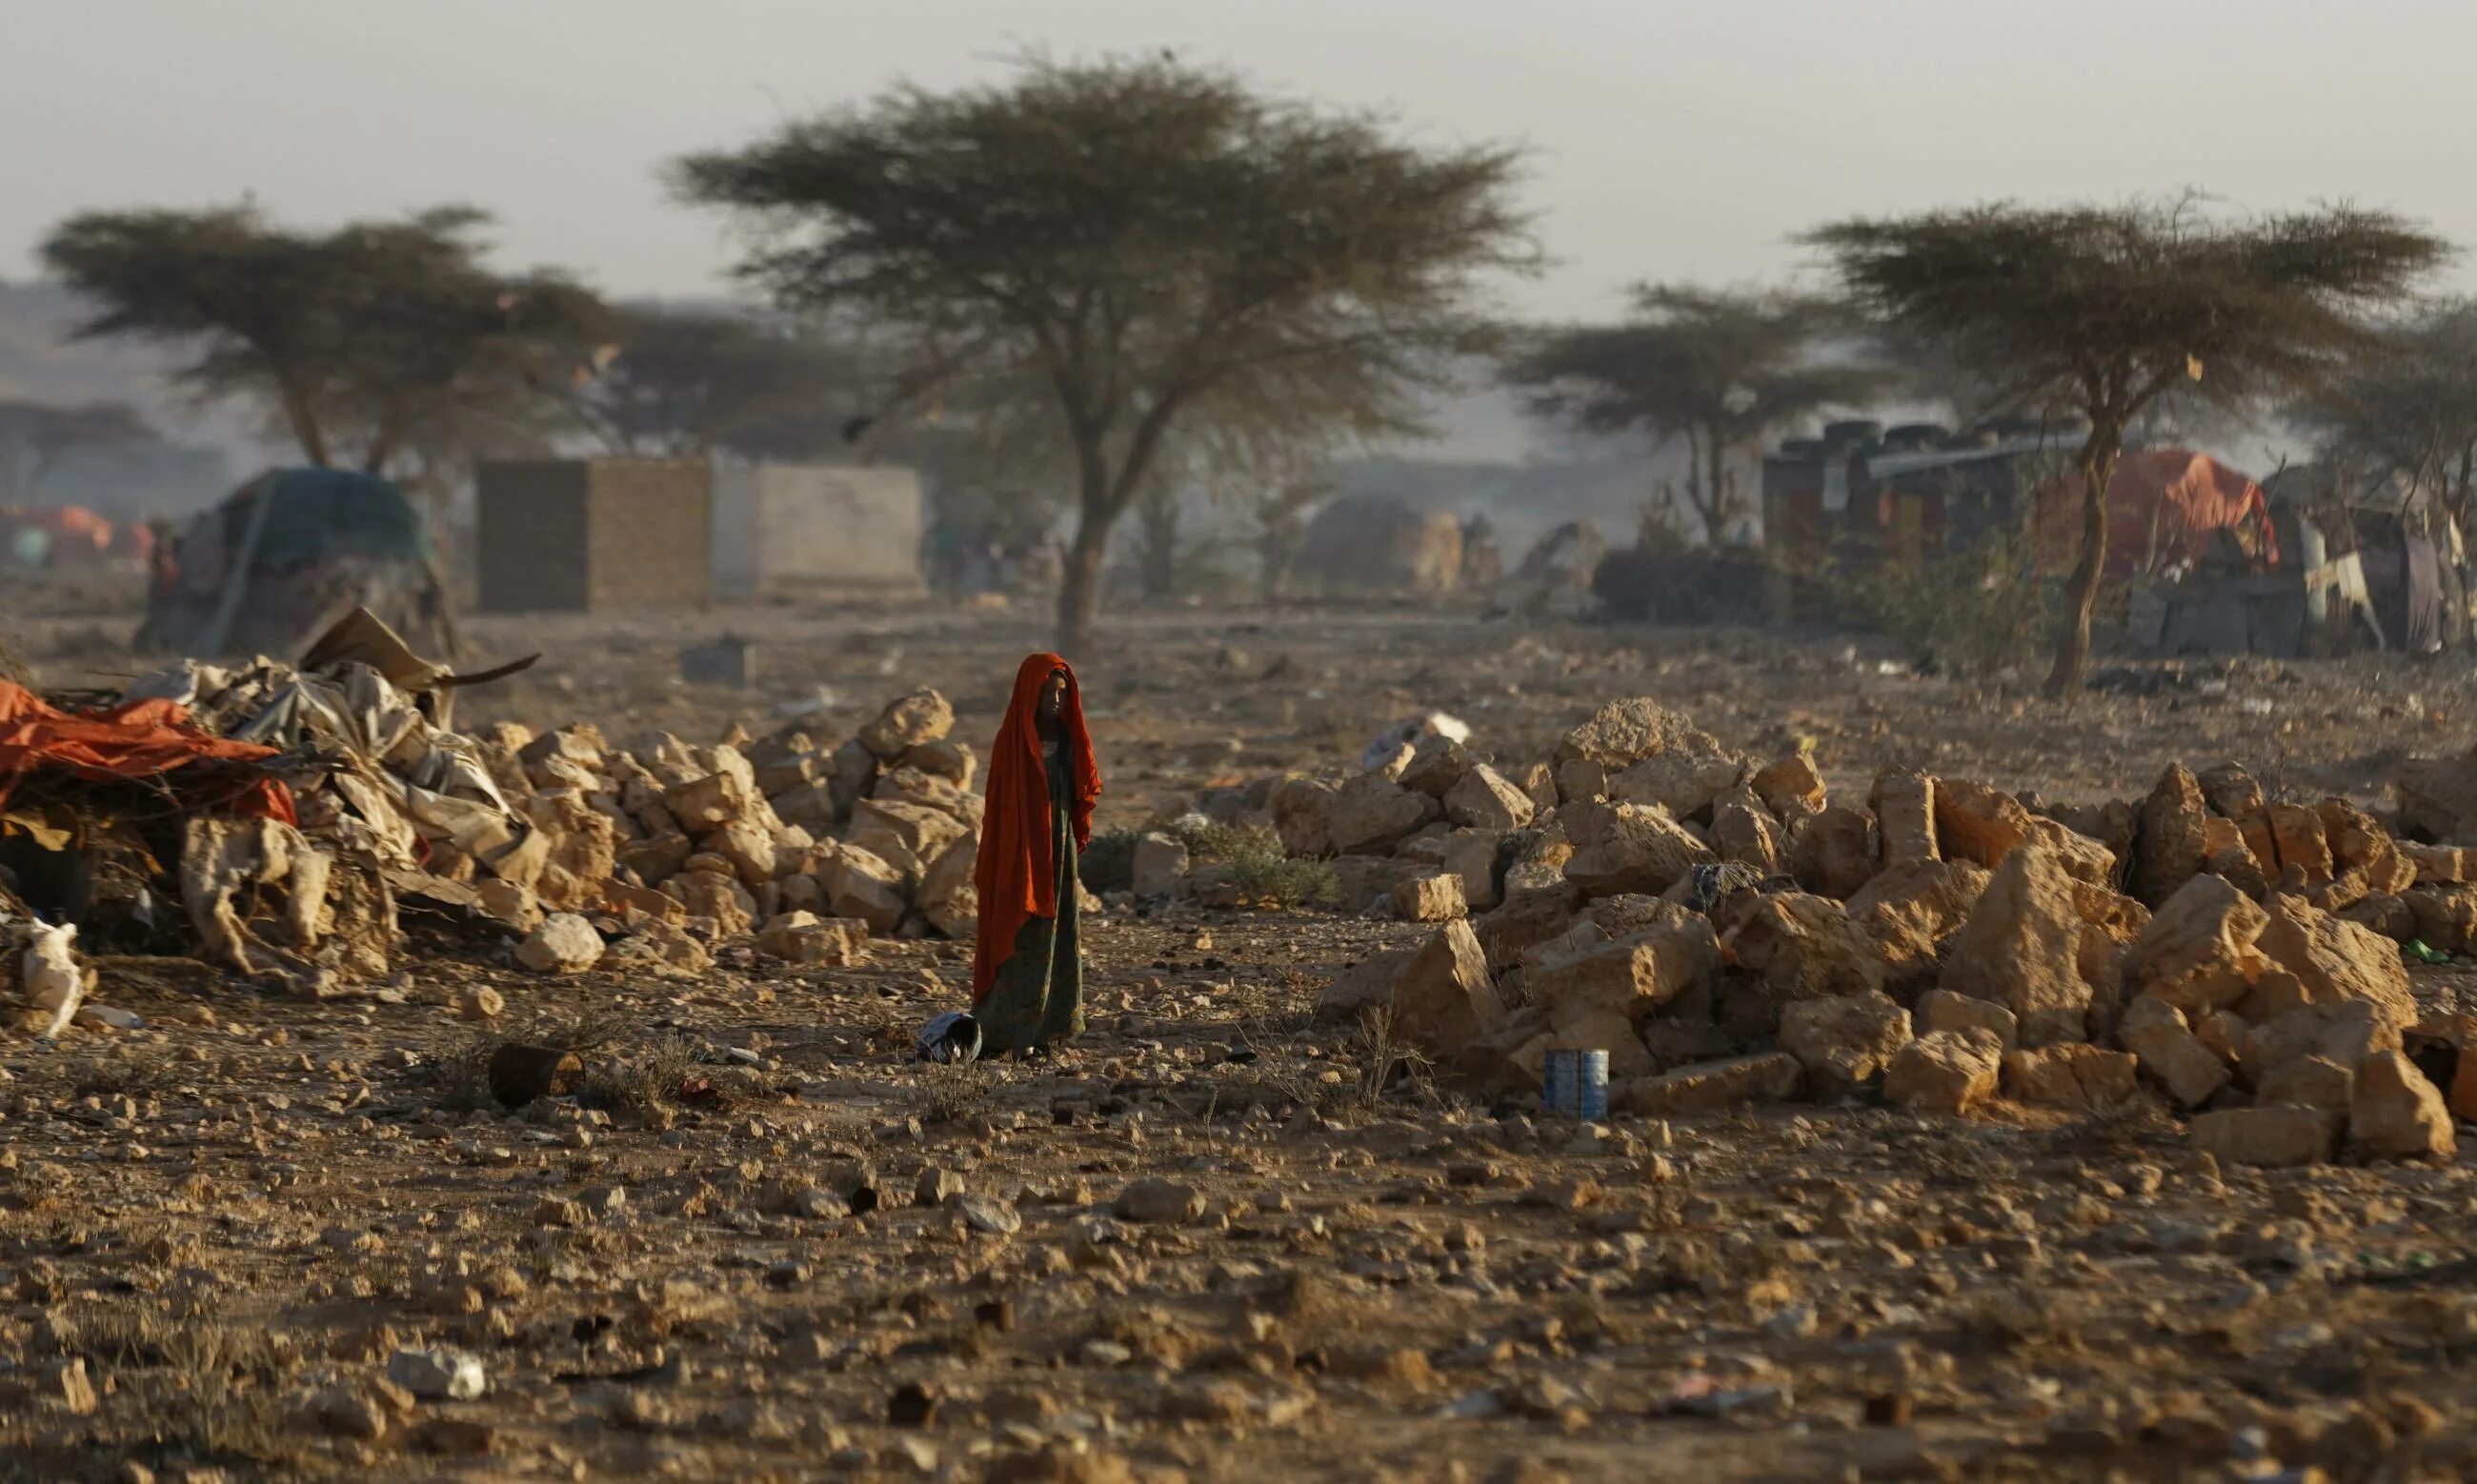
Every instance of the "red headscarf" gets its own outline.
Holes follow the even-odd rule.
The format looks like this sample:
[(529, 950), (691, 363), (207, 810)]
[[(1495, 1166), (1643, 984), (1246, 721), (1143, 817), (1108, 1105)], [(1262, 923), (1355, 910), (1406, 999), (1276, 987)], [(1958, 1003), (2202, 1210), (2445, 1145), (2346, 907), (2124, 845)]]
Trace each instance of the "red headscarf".
[(1092, 811), (1102, 787), (1084, 715), (1079, 686), (1072, 668), (1056, 654), (1030, 655), (1019, 667), (1008, 710), (994, 742), (988, 765), (985, 816), (976, 866), (979, 912), (973, 980), (974, 1003), (986, 998), (1028, 916), (1055, 917), (1059, 885), (1052, 868), (1052, 810), (1038, 726), (1038, 698), (1052, 673), (1064, 673), (1066, 689), (1058, 728), (1074, 791), (1068, 815), (1079, 850), (1088, 845)]

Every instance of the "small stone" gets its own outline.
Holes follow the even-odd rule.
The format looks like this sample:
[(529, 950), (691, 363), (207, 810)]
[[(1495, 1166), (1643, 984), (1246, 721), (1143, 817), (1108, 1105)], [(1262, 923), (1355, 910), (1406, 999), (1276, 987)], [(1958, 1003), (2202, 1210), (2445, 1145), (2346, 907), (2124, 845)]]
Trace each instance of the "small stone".
[(914, 1199), (916, 1204), (926, 1207), (940, 1206), (963, 1191), (963, 1177), (951, 1171), (935, 1166), (922, 1169), (915, 1182)]
[(75, 1417), (92, 1416), (99, 1408), (99, 1398), (83, 1358), (73, 1358), (44, 1367), (41, 1390), (45, 1397)]
[(364, 1442), (376, 1442), (385, 1436), (389, 1421), (388, 1412), (370, 1396), (349, 1387), (336, 1387), (320, 1393), (313, 1399), (309, 1414), (316, 1423), (333, 1434)]
[(446, 1348), (424, 1349), (399, 1349), (388, 1361), (387, 1374), (389, 1379), (423, 1399), (471, 1400), (481, 1397), (488, 1390), (488, 1377), (481, 1361), (471, 1354)]
[(1194, 1187), (1160, 1178), (1145, 1178), (1128, 1185), (1113, 1201), (1113, 1212), (1121, 1219), (1151, 1224), (1186, 1224), (1200, 1219), (1205, 1209), (1205, 1198)]
[(572, 913), (557, 913), (548, 918), (525, 939), (516, 952), (518, 962), (538, 973), (564, 975), (582, 973), (597, 964), (603, 952), (603, 941), (587, 919)]
[(1939, 1030), (1914, 1039), (1897, 1052), (1887, 1067), (1884, 1089), (1888, 1101), (1912, 1111), (1959, 1116), (1995, 1093), (2005, 1049), (1994, 1033), (1981, 1027), (1963, 1030)]
[(2358, 1071), (2349, 1120), (2352, 1142), (2370, 1155), (2393, 1158), (2433, 1157), (2449, 1161), (2456, 1153), (2456, 1133), (2442, 1095), (2402, 1051), (2387, 1051), (2368, 1056)]
[(1021, 1216), (1013, 1206), (1001, 1200), (984, 1195), (961, 1194), (948, 1199), (947, 1202), (969, 1229), (983, 1235), (999, 1236), (1012, 1235), (1021, 1230), (1023, 1224)]
[(468, 986), (460, 993), (458, 1002), (460, 1017), (466, 1022), (486, 1022), (497, 1019), (505, 1010), (504, 997), (496, 990), (486, 986)]

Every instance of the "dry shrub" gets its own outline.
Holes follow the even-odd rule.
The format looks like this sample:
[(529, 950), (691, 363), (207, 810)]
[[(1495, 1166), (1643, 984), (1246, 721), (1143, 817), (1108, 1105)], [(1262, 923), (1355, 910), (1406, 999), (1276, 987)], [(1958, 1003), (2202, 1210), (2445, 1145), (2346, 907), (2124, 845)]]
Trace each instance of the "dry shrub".
[(925, 1124), (954, 1124), (963, 1122), (983, 1110), (994, 1087), (994, 1076), (988, 1068), (977, 1062), (942, 1063), (931, 1062), (918, 1064), (919, 1077), (911, 1090), (914, 1114)]
[(702, 1057), (697, 1044), (686, 1036), (673, 1032), (659, 1036), (623, 1054), (603, 1054), (588, 1060), (578, 1091), (587, 1102), (621, 1112), (639, 1115), (675, 1102), (689, 1080), (697, 1076)]
[(2034, 664), (2053, 641), (2062, 609), (2058, 584), (2038, 573), (2034, 543), (2026, 528), (1994, 532), (1971, 546), (1916, 564), (1879, 556), (1856, 558), (1841, 567), (1838, 584), (1840, 605), (1849, 619), (1880, 630), (1940, 669), (1976, 677)]

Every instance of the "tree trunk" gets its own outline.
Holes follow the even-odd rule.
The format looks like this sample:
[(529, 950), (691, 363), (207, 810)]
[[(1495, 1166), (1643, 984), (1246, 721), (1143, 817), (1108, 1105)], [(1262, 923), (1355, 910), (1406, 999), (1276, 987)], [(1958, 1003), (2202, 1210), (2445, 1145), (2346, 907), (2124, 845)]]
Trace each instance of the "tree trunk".
[(288, 423), (305, 456), (313, 466), (326, 467), (332, 462), (326, 440), (306, 394), (296, 385), (288, 382), (281, 384), (281, 400)]
[(1143, 597), (1149, 601), (1164, 600), (1174, 596), (1178, 585), (1177, 552), (1181, 512), (1175, 496), (1163, 496), (1146, 500), (1138, 510), (1141, 529), (1140, 574)]
[(1728, 510), (1728, 486), (1726, 481), (1726, 444), (1715, 428), (1707, 441), (1707, 456), (1709, 462), (1710, 506), (1706, 518), (1708, 542), (1716, 549), (1722, 544)]
[(2121, 427), (2095, 421), (2079, 458), (2079, 472), (2084, 484), (2083, 532), (2080, 556), (2067, 586), (2067, 610), (2044, 693), (2050, 698), (2069, 702), (2080, 692), (2088, 663), (2095, 601), (2102, 581), (2108, 538), (2108, 488), (2122, 447)]
[(1057, 650), (1062, 656), (1074, 660), (1088, 653), (1091, 631), (1096, 619), (1108, 536), (1106, 520), (1088, 507), (1079, 514), (1074, 539), (1066, 554), (1059, 598)]

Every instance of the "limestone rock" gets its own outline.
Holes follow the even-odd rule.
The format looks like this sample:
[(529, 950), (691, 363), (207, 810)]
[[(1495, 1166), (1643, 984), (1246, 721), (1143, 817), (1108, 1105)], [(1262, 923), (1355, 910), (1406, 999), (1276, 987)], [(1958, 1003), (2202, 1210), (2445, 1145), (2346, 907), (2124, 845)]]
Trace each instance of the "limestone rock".
[(1781, 828), (1770, 813), (1758, 804), (1741, 788), (1733, 796), (1724, 796), (1713, 805), (1712, 845), (1722, 859), (1745, 863), (1766, 878), (1778, 874), (1782, 850)]
[(2294, 897), (2275, 894), (2265, 904), (2266, 925), (2257, 943), (2264, 955), (2297, 978), (2310, 1004), (2335, 1004), (2353, 1000), (2369, 1001), (2380, 1006), (2390, 1023), (2401, 1029), (2415, 1023), (2419, 1016), (2397, 945), (2365, 928), (2320, 911)]
[(1473, 763), (1463, 744), (1438, 733), (1417, 743), (1397, 780), (1401, 786), (1442, 800), (1459, 784)]
[(2274, 803), (2267, 810), (2282, 871), (2292, 869), (2301, 872), (2304, 884), (2310, 887), (2330, 881), (2336, 868), (2320, 816), (2314, 809), (2297, 804)]
[(1787, 853), (1788, 869), (1803, 887), (1817, 895), (1844, 901), (1858, 893), (1876, 872), (1875, 826), (1872, 816), (1862, 809), (1834, 805), (1804, 819), (1791, 832)]
[(845, 842), (889, 861), (905, 855), (925, 865), (938, 857), (957, 841), (969, 832), (969, 826), (946, 812), (919, 804), (877, 799), (858, 800), (852, 808)]
[(1632, 1022), (1697, 987), (1708, 985), (1719, 970), (1720, 952), (1707, 919), (1673, 907), (1676, 917), (1664, 924), (1560, 955), (1536, 959), (1528, 969), (1525, 983), (1532, 1002), (1545, 1009), (1554, 1026), (1563, 1031), (1589, 1019), (1611, 1016)]
[(1714, 859), (1709, 848), (1670, 818), (1655, 810), (1621, 804), (1594, 803), (1561, 807), (1559, 817), (1575, 850), (1565, 866), (1565, 877), (1591, 898), (1630, 893), (1657, 895), (1696, 866)]
[(1913, 770), (1889, 770), (1878, 776), (1869, 800), (1881, 843), (1883, 864), (1889, 866), (1911, 861), (1939, 858), (1934, 779)]
[(2018, 1019), (2021, 1044), (2032, 1047), (2086, 1039), (2094, 988), (2082, 961), (2085, 923), (2077, 903), (2074, 883), (2056, 853), (2032, 845), (2013, 852), (1993, 876), (1982, 897), (1944, 952), (1939, 982), (1945, 989), (2004, 1004)]
[(817, 965), (850, 965), (865, 960), (868, 930), (863, 923), (844, 920), (821, 920), (806, 910), (787, 913), (768, 921), (757, 936), (757, 947), (763, 953), (794, 963)]
[(718, 855), (728, 862), (742, 882), (754, 889), (777, 878), (780, 865), (775, 836), (752, 820), (732, 820), (706, 837), (699, 845), (702, 852)]
[(2201, 870), (2208, 857), (2205, 822), (2210, 814), (2196, 779), (2181, 764), (2170, 764), (2139, 808), (2128, 894), (2156, 910)]
[[(833, 812), (828, 824), (847, 818), (857, 801), (868, 796), (875, 784), (880, 771), (879, 757), (855, 737), (840, 745), (830, 756), (826, 791)], [(816, 830), (816, 826), (804, 819), (803, 823)]]
[(1451, 873), (1439, 872), (1410, 876), (1392, 887), (1391, 896), (1396, 915), (1402, 922), (1439, 923), (1459, 920), (1467, 916), (1468, 908), (1461, 878)]
[(950, 738), (921, 743), (907, 749), (900, 759), (901, 765), (945, 780), (963, 790), (969, 790), (976, 776), (978, 759), (974, 750), (968, 744)]
[(1881, 949), (1847, 914), (1840, 904), (1812, 894), (1784, 892), (1760, 896), (1730, 933), (1730, 945), (1739, 963), (1759, 977), (1777, 1002), (1881, 991), (1886, 981), (1886, 962)]
[(1810, 754), (1801, 753), (1759, 770), (1752, 781), (1753, 791), (1775, 815), (1785, 818), (1791, 812), (1817, 812), (1827, 807), (1826, 788)]
[(2319, 1055), (2306, 1055), (2289, 1060), (2270, 1071), (2257, 1092), (2257, 1103), (2316, 1108), (2346, 1114), (2355, 1098), (2356, 1073), (2352, 1068)]
[(892, 934), (902, 919), (906, 905), (901, 874), (881, 858), (862, 849), (843, 844), (818, 865), (817, 875), (833, 916), (860, 921), (874, 934)]
[(2163, 903), (2133, 943), (2123, 965), (2127, 989), (2161, 999), (2190, 1017), (2238, 1004), (2270, 965), (2257, 945), (2269, 921), (2263, 909), (2221, 878), (2195, 875)]
[(1943, 860), (1965, 860), (1991, 870), (2033, 833), (2032, 815), (2016, 800), (1982, 783), (1963, 779), (1936, 779), (1932, 785), (1935, 843)]
[(2135, 998), (2116, 1024), (2118, 1043), (2137, 1057), (2140, 1071), (2162, 1085), (2183, 1107), (2194, 1108), (2209, 1101), (2233, 1079), (2232, 1070), (2191, 1031), (2183, 1013), (2164, 1001), (2148, 996)]
[(665, 882), (662, 890), (679, 900), (688, 918), (702, 918), (712, 923), (717, 935), (730, 938), (747, 932), (753, 926), (758, 907), (755, 899), (727, 868), (709, 870), (685, 870)]
[(1722, 751), (1715, 740), (1693, 727), (1689, 719), (1650, 698), (1633, 698), (1607, 703), (1563, 739), (1557, 752), (1558, 761), (1585, 760), (1617, 770), (1655, 754), (1671, 752), (1715, 754)]
[(1321, 857), (1334, 852), (1331, 825), (1331, 812), (1339, 790), (1330, 782), (1303, 777), (1284, 779), (1272, 791), (1268, 804), (1276, 830), (1286, 853), (1294, 857)]
[(1535, 817), (1554, 811), (1561, 804), (1553, 767), (1545, 763), (1535, 763), (1522, 770), (1514, 780), (1534, 804)]
[(2448, 1161), (2456, 1156), (2456, 1133), (2442, 1095), (2402, 1051), (2387, 1051), (2368, 1057), (2358, 1071), (2349, 1118), (2351, 1142), (2370, 1156), (2393, 1158), (2432, 1157)]
[(757, 790), (754, 771), (743, 754), (734, 748), (720, 745), (703, 755), (711, 766), (703, 775), (669, 788), (664, 795), (665, 807), (689, 833), (705, 833), (751, 814), (764, 799)]
[(1610, 776), (1605, 792), (1611, 802), (1659, 808), (1679, 820), (1704, 817), (1721, 795), (1738, 786), (1745, 769), (1738, 760), (1724, 756), (1680, 752), (1657, 754)]
[(902, 758), (910, 749), (944, 739), (953, 727), (954, 715), (948, 701), (935, 689), (921, 688), (891, 702), (879, 716), (862, 728), (854, 738), (878, 759), (890, 764)]
[[(976, 878), (977, 836), (967, 835), (948, 848), (925, 872), (917, 896), (918, 908), (933, 928), (947, 938), (959, 941), (970, 938), (977, 928), (978, 905)], [(826, 900), (821, 888), (819, 898), (822, 905)]]
[(1337, 905), (1342, 912), (1355, 915), (1364, 912), (1380, 900), (1389, 900), (1396, 887), (1422, 871), (1414, 861), (1391, 857), (1345, 855), (1335, 857), (1330, 864), (1341, 890)]
[(1460, 878), (1464, 902), (1472, 913), (1483, 912), (1495, 908), (1500, 899), (1496, 869), (1504, 838), (1495, 830), (1464, 827), (1445, 837), (1439, 860), (1440, 867)]
[(1441, 927), (1404, 966), (1394, 987), (1391, 1003), (1395, 1032), (1441, 1065), (1450, 1065), (1507, 1013), (1489, 975), (1484, 953), (1467, 921), (1457, 920)]
[(1487, 764), (1475, 764), (1466, 768), (1442, 797), (1445, 817), (1458, 826), (1505, 832), (1527, 828), (1537, 815), (1537, 807), (1529, 795)]
[(1681, 1067), (1660, 1076), (1630, 1082), (1614, 1100), (1623, 1111), (1638, 1116), (1664, 1116), (1717, 1112), (1750, 1102), (1789, 1101), (1798, 1095), (1804, 1072), (1796, 1058), (1784, 1051)]
[(2345, 800), (2326, 798), (2314, 809), (2324, 828), (2324, 837), (2339, 866), (2362, 873), (2369, 893), (2395, 894), (2414, 883), (2416, 867), (2402, 855), (2389, 832), (2365, 811)]
[(2477, 879), (2477, 850), (2452, 845), (2430, 845), (2402, 840), (2395, 842), (2395, 847), (2413, 869), (2417, 883), (2459, 884)]
[(541, 906), (530, 888), (489, 877), (476, 883), (476, 892), (484, 914), (516, 930), (529, 932), (540, 924), (544, 916)]
[(2192, 1147), (2225, 1163), (2278, 1168), (2305, 1166), (2328, 1161), (2335, 1155), (2343, 1120), (2339, 1114), (2317, 1108), (2257, 1105), (2196, 1114), (2189, 1128)]
[(1341, 853), (1384, 854), (1424, 825), (1440, 815), (1437, 800), (1400, 787), (1375, 774), (1364, 774), (1342, 785), (1334, 796), (1327, 816), (1332, 850)]
[(1163, 899), (1179, 896), (1189, 865), (1189, 856), (1186, 846), (1175, 836), (1160, 832), (1147, 832), (1138, 839), (1133, 853), (1131, 891), (1139, 899)]
[(1527, 952), (1561, 935), (1574, 923), (1579, 893), (1562, 881), (1554, 888), (1510, 895), (1505, 902), (1474, 925), (1490, 969), (1502, 973), (1519, 963)]
[(2477, 942), (2477, 891), (2434, 887), (2418, 887), (2401, 895), (2415, 921), (2415, 936), (2437, 951), (2459, 953)]
[(1192, 1186), (1161, 1178), (1143, 1178), (1128, 1185), (1113, 1203), (1113, 1213), (1121, 1220), (1149, 1224), (1187, 1224), (1202, 1218), (1206, 1204), (1204, 1196)]
[(2136, 1057), (2129, 1053), (2084, 1044), (2059, 1044), (2040, 1049), (2022, 1049), (2007, 1053), (2002, 1061), (2007, 1095), (2022, 1102), (2086, 1112), (2107, 1112), (2130, 1101), (2137, 1093)]
[(2253, 1088), (2263, 1088), (2289, 1062), (2316, 1055), (2354, 1072), (2374, 1054), (2402, 1048), (2399, 1031), (2372, 1002), (2360, 1001), (2335, 1005), (2316, 1005), (2295, 1010), (2251, 1026), (2236, 1057), (2239, 1074)]
[(1939, 944), (1965, 924), (1992, 878), (1985, 868), (1966, 860), (1941, 861), (1916, 860), (1885, 869), (1848, 900), (1847, 914), (1882, 949), (1892, 983), (1914, 982), (1935, 975)]
[(1895, 1053), (1886, 1070), (1884, 1090), (1888, 1101), (1914, 1112), (1961, 1116), (1995, 1093), (2005, 1049), (1991, 1032), (1976, 1029), (1938, 1030), (1913, 1040)]
[(1983, 1030), (1994, 1036), (2000, 1048), (2008, 1051), (2017, 1044), (2018, 1023), (2012, 1011), (1999, 1003), (1936, 988), (1918, 996), (1914, 1018), (1918, 1035)]
[(1335, 975), (1320, 990), (1314, 1007), (1315, 1020), (1329, 1024), (1349, 1024), (1370, 1011), (1382, 1011), (1390, 1005), (1396, 981), (1418, 951), (1408, 949), (1375, 954)]
[(2197, 777), (2198, 785), (2210, 809), (2234, 825), (2256, 868), (2266, 876), (2275, 876), (2280, 867), (2275, 841), (2269, 823), (2266, 798), (2258, 780), (2243, 767), (2231, 761), (2207, 770)]
[(1860, 994), (1797, 1001), (1782, 1010), (1780, 1043), (1805, 1069), (1810, 1085), (1820, 1095), (1831, 1096), (1850, 1092), (1878, 1076), (1912, 1038), (1909, 1012), (1883, 993), (1868, 990)]
[(603, 941), (588, 920), (570, 912), (551, 915), (524, 940), (515, 952), (518, 962), (535, 972), (548, 974), (577, 974), (592, 968), (602, 956)]

